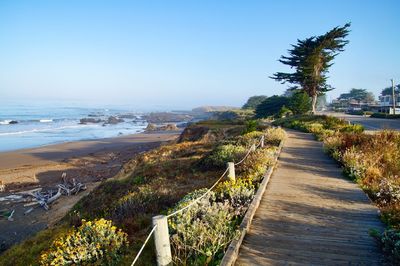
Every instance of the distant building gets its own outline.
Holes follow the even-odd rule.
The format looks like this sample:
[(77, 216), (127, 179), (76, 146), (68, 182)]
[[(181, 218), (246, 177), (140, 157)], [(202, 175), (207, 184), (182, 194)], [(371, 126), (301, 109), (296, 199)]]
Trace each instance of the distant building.
[[(378, 111), (386, 113), (393, 114), (393, 99), (392, 95), (383, 95), (379, 96), (379, 104), (380, 110)], [(400, 97), (398, 93), (395, 97), (396, 113), (399, 114), (400, 114)]]
[(348, 113), (360, 111), (370, 111), (374, 112), (379, 111), (380, 107), (380, 106), (379, 102), (373, 101), (366, 102), (362, 101), (358, 101), (353, 99), (339, 99), (332, 100), (332, 102), (330, 105), (330, 108), (335, 111), (344, 112), (348, 112)]

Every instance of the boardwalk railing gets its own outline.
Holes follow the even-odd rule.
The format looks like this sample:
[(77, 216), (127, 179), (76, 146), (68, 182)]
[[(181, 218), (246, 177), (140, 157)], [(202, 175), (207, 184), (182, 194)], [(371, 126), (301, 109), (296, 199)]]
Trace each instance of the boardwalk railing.
[(131, 265), (132, 266), (137, 262), (141, 254), (152, 235), (154, 234), (154, 238), (156, 251), (157, 263), (159, 266), (163, 266), (168, 265), (172, 263), (172, 258), (168, 225), (168, 218), (176, 215), (188, 209), (192, 206), (198, 202), (213, 190), (226, 175), (227, 175), (228, 180), (235, 181), (235, 166), (239, 165), (245, 161), (250, 154), (260, 147), (263, 148), (265, 138), (263, 134), (257, 144), (252, 144), (248, 150), (245, 155), (240, 161), (236, 163), (232, 162), (227, 162), (227, 166), (225, 170), (222, 174), (210, 188), (203, 194), (197, 198), (193, 200), (186, 206), (170, 214), (166, 215), (158, 215), (153, 217), (152, 222), (153, 227), (139, 251), (136, 256)]

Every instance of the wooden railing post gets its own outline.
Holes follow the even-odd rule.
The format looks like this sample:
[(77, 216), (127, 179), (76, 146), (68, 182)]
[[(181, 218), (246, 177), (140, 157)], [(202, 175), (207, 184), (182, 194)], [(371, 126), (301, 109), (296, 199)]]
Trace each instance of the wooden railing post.
[(235, 181), (235, 166), (233, 162), (229, 162), (227, 163), (228, 171), (228, 179), (232, 181)]
[(154, 238), (156, 251), (157, 261), (157, 265), (160, 266), (164, 266), (169, 265), (172, 263), (172, 259), (170, 243), (168, 227), (167, 217), (163, 215), (159, 215), (152, 218), (153, 226), (157, 226), (154, 232)]
[(251, 152), (254, 152), (256, 150), (256, 146), (257, 145), (253, 144), (252, 145), (250, 148)]

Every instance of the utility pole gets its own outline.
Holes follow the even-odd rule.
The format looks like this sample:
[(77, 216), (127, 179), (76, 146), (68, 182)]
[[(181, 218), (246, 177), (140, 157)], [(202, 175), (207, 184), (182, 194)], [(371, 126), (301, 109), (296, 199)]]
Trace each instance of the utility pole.
[(393, 113), (395, 116), (396, 112), (396, 108), (395, 97), (395, 90), (394, 81), (395, 80), (391, 79), (392, 85), (392, 93)]

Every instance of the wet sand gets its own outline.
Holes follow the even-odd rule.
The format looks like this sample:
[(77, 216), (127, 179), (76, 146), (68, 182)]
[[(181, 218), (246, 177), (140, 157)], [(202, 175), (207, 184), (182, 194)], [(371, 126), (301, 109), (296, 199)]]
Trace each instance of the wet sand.
[(52, 205), (48, 212), (41, 207), (37, 207), (27, 215), (23, 213), (29, 208), (20, 203), (0, 201), (0, 211), (15, 210), (12, 222), (0, 216), (0, 252), (5, 250), (11, 245), (55, 223), (64, 216), (77, 201), (92, 190), (103, 180), (113, 177), (121, 168), (123, 164), (139, 153), (147, 151), (157, 147), (163, 143), (174, 140), (179, 136), (179, 131), (143, 133), (112, 138), (64, 143), (34, 148), (0, 153), (0, 180), (5, 184), (6, 192), (0, 192), (0, 198), (17, 192), (40, 187), (44, 189), (56, 187), (62, 180), (61, 175), (65, 172), (68, 178), (75, 178), (86, 185), (89, 189), (73, 196), (64, 196)]
[(48, 183), (47, 177), (49, 173), (57, 179), (57, 172), (76, 170), (78, 168), (83, 171), (80, 178), (84, 178), (89, 172), (97, 176), (96, 170), (104, 171), (104, 168), (116, 167), (130, 158), (133, 154), (156, 147), (162, 142), (168, 141), (174, 139), (178, 136), (179, 132), (167, 132), (143, 133), (113, 138), (94, 140), (71, 142), (40, 147), (0, 153), (0, 180), (8, 187), (12, 190), (18, 185), (26, 187), (34, 185), (44, 185)]

